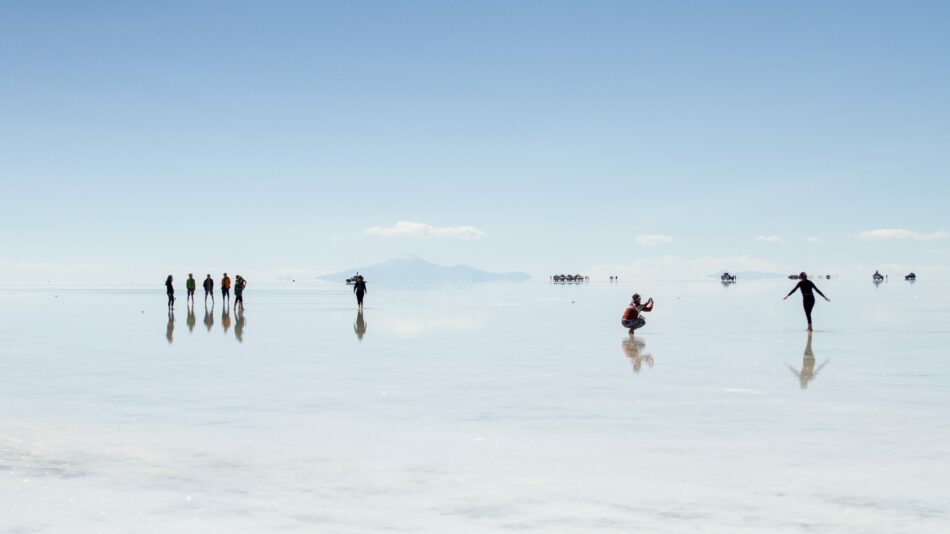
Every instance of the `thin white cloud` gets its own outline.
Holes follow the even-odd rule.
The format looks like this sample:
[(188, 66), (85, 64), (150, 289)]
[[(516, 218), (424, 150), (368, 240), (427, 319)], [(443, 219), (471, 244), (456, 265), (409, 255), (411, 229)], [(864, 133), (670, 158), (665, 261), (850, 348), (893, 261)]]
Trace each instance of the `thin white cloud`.
[(422, 223), (407, 221), (400, 221), (392, 226), (386, 227), (377, 226), (366, 229), (364, 233), (368, 235), (386, 237), (440, 238), (473, 239), (483, 239), (488, 237), (487, 233), (473, 226), (438, 227)]
[(932, 241), (944, 239), (948, 237), (947, 233), (943, 231), (939, 231), (928, 233), (923, 233), (915, 231), (903, 229), (878, 229), (861, 232), (852, 236), (858, 239), (867, 240), (903, 240), (926, 241)]
[(670, 243), (674, 239), (670, 236), (661, 234), (638, 234), (633, 242), (639, 246), (653, 246)]
[(821, 242), (821, 239), (815, 236), (811, 236), (806, 239), (806, 242), (811, 243), (817, 243)]
[(774, 243), (783, 241), (782, 237), (775, 235), (770, 235), (768, 236), (758, 236), (754, 238), (755, 241), (764, 242)]

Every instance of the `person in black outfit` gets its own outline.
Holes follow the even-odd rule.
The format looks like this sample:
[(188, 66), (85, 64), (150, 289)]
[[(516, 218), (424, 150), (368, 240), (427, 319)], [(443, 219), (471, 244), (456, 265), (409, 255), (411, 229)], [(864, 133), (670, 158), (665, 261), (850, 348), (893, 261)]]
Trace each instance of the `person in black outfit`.
[(353, 290), (356, 295), (358, 304), (358, 309), (361, 310), (363, 309), (363, 299), (366, 292), (368, 292), (364, 278), (361, 275), (356, 277)]
[(174, 293), (174, 289), (172, 284), (173, 280), (172, 275), (168, 275), (165, 283), (167, 296), (168, 296), (168, 306), (170, 310), (173, 309), (173, 305), (175, 300)]
[(812, 320), (811, 313), (815, 303), (815, 299), (813, 291), (822, 296), (827, 302), (831, 301), (816, 287), (814, 283), (807, 279), (807, 273), (801, 272), (799, 276), (799, 282), (784, 298), (784, 300), (791, 296), (795, 291), (800, 289), (803, 297), (803, 305), (808, 324), (807, 331), (812, 332)]
[(207, 300), (210, 295), (212, 302), (212, 308), (214, 305), (214, 282), (209, 272), (203, 283), (203, 287), (205, 291), (205, 307), (207, 307)]

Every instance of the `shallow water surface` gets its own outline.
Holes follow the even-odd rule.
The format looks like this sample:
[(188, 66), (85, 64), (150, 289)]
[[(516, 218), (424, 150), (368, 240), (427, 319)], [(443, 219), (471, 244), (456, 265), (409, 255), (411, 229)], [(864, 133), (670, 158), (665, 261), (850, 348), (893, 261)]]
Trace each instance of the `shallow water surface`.
[[(815, 334), (806, 335), (800, 296), (780, 300), (793, 284), (784, 281), (742, 282), (728, 288), (711, 281), (564, 285), (540, 283), (418, 287), (370, 287), (366, 311), (359, 315), (346, 286), (249, 287), (244, 313), (196, 305), (191, 314), (181, 292), (173, 316), (166, 314), (164, 290), (120, 289), (9, 288), (0, 290), (0, 532), (417, 532), (534, 530), (546, 532), (819, 531), (940, 532), (950, 530), (950, 441), (949, 284), (937, 282), (899, 283), (818, 282), (833, 302), (818, 301)], [(656, 299), (656, 307), (634, 339), (619, 326), (619, 317), (633, 290)]]

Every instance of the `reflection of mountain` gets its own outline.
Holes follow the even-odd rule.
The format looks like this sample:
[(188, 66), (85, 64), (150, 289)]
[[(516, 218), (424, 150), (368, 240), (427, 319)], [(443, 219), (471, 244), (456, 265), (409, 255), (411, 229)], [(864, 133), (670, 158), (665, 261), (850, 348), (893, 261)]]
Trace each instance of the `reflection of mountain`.
[(479, 282), (502, 281), (526, 281), (531, 277), (527, 274), (519, 272), (501, 273), (493, 273), (461, 265), (447, 267), (434, 264), (413, 255), (407, 255), (369, 266), (353, 268), (348, 270), (318, 277), (322, 279), (342, 282), (357, 272), (365, 276), (370, 283), (382, 281), (399, 282), (403, 281), (416, 282), (424, 281), (445, 282)]

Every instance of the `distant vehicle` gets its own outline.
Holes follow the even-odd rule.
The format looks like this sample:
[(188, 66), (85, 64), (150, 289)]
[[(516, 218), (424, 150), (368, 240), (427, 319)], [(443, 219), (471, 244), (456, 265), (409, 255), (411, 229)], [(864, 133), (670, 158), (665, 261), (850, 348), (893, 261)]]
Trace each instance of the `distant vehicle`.
[(559, 283), (579, 283), (584, 282), (589, 279), (583, 275), (579, 274), (571, 275), (558, 274), (551, 277), (552, 281)]
[(360, 276), (361, 275), (357, 272), (354, 276), (351, 277), (346, 279), (346, 284), (349, 285), (353, 285)]
[(905, 280), (910, 281), (916, 281), (917, 277), (915, 273), (911, 272), (911, 273), (905, 276)]
[(875, 272), (872, 276), (873, 281), (879, 283), (884, 281), (885, 279), (884, 275), (880, 274), (879, 271), (875, 271)]
[(735, 283), (736, 279), (736, 275), (732, 275), (728, 272), (724, 272), (721, 276), (721, 281), (724, 283)]

